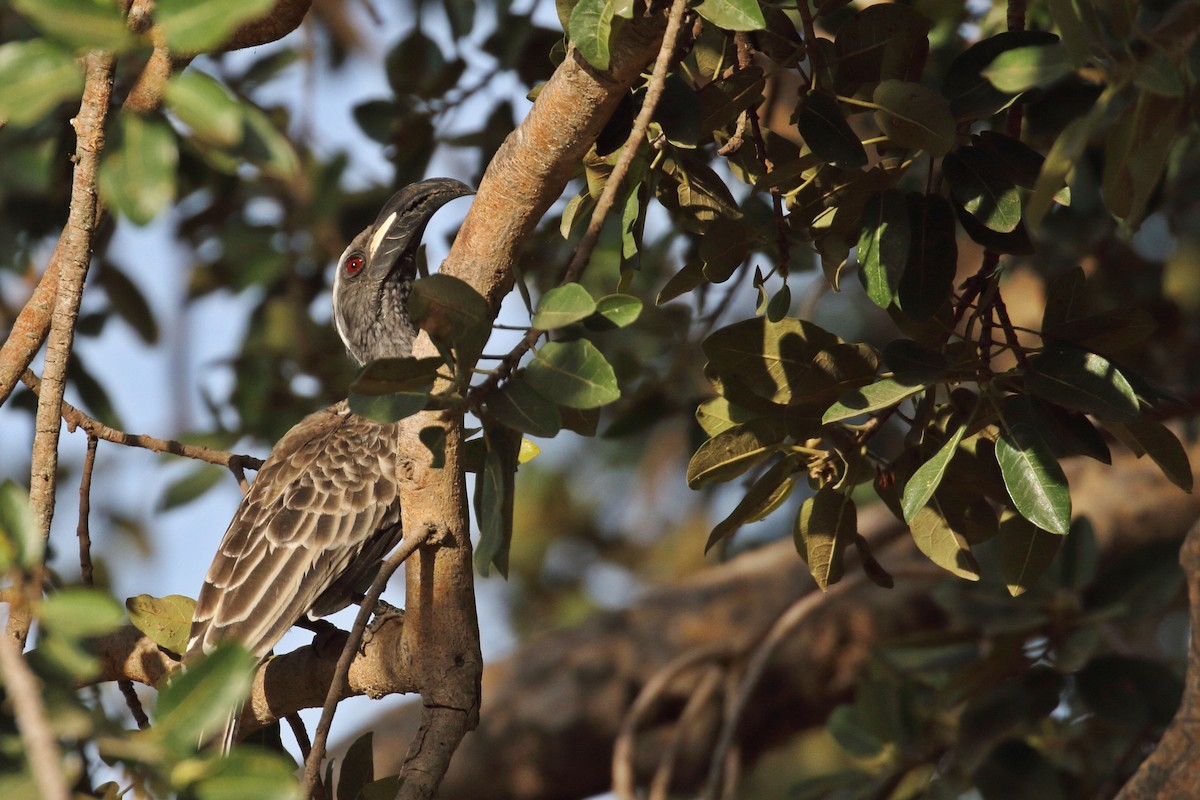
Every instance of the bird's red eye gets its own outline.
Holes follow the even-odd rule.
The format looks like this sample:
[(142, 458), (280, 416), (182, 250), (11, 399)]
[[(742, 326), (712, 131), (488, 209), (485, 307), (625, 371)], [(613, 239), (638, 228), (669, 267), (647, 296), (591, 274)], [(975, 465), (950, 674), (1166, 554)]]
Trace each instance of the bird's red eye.
[(345, 269), (348, 275), (355, 275), (363, 269), (365, 262), (362, 257), (355, 255), (345, 261)]

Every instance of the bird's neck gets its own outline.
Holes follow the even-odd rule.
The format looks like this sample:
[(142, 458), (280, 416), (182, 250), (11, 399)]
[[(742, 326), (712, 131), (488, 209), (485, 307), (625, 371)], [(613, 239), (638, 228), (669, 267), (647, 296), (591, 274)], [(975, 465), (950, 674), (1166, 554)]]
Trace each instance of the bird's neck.
[(345, 343), (350, 354), (361, 366), (376, 359), (408, 357), (411, 353), (417, 330), (408, 313), (407, 302), (412, 282), (406, 281), (397, 282), (387, 281), (381, 288), (375, 303), (364, 319), (355, 319), (353, 328)]

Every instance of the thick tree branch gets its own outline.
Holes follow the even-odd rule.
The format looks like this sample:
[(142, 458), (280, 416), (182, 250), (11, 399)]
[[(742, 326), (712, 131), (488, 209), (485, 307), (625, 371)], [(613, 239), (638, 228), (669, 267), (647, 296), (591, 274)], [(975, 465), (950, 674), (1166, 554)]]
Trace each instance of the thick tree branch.
[[(105, 139), (104, 127), (112, 89), (114, 61), (112, 55), (93, 51), (85, 57), (85, 85), (80, 111), (72, 123), (77, 135), (76, 163), (73, 179), (71, 204), (62, 245), (64, 259), (59, 272), (45, 360), (44, 383), (37, 409), (32, 457), (30, 501), (38, 529), (44, 540), (48, 540), (54, 511), (59, 434), (61, 427), (61, 405), (84, 281), (91, 258), (97, 206), (97, 170)], [(19, 605), (11, 608), (6, 633), (23, 645), (29, 630), (30, 616), (27, 606)], [(40, 597), (41, 573), (36, 569), (26, 593), (31, 598)]]

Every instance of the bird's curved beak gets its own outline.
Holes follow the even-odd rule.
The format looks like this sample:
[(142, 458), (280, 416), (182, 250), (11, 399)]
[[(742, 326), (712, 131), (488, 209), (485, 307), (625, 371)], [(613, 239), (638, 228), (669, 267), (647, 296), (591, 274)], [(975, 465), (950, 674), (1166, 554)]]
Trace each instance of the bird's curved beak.
[(474, 194), (474, 190), (458, 180), (446, 178), (433, 178), (404, 187), (394, 194), (383, 207), (372, 226), (366, 244), (367, 266), (375, 278), (382, 280), (389, 276), (398, 265), (412, 260), (408, 257), (415, 253), (427, 226), (434, 213), (447, 203), (457, 198)]

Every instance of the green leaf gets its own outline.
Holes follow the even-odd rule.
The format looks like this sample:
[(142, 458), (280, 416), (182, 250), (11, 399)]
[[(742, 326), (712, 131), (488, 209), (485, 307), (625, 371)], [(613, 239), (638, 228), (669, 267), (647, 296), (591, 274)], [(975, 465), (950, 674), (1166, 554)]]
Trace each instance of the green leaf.
[(551, 437), (557, 434), (562, 426), (561, 418), (556, 404), (534, 390), (521, 374), (503, 384), (500, 389), (488, 399), (487, 405), (498, 421), (511, 428), (534, 436)]
[(159, 331), (154, 315), (145, 297), (135, 283), (111, 262), (105, 262), (103, 269), (99, 272), (98, 281), (103, 288), (112, 308), (138, 335), (147, 344), (153, 344), (157, 342)]
[(902, 499), (902, 505), (905, 521), (911, 524), (917, 512), (929, 502), (941, 483), (967, 429), (967, 424), (963, 423), (935, 455), (919, 467), (908, 481), (905, 487)]
[(519, 436), (502, 428), (489, 428), (486, 432), (487, 449), (482, 470), (476, 479), (474, 505), (480, 536), (474, 555), (474, 562), (477, 572), (486, 577), (489, 573), (490, 566), (494, 564), (502, 576), (508, 577), (508, 556), (513, 530), (513, 505)]
[(970, 550), (969, 544), (962, 534), (954, 530), (949, 522), (947, 513), (935, 495), (929, 503), (918, 510), (909, 524), (911, 534), (918, 549), (937, 565), (958, 576), (970, 580), (979, 580), (979, 565)]
[(1052, 33), (1041, 31), (1004, 31), (973, 44), (954, 59), (947, 70), (941, 91), (951, 102), (951, 109), (956, 119), (981, 119), (989, 117), (1009, 105), (1016, 97), (1016, 93), (999, 91), (982, 74), (982, 70), (992, 63), (999, 54), (1019, 47), (1031, 45), (1047, 45), (1057, 42), (1057, 37)]
[(401, 785), (399, 774), (382, 778), (364, 786), (359, 800), (393, 800), (398, 796)]
[(560, 405), (580, 409), (595, 408), (615, 401), (621, 396), (613, 369), (598, 349), (586, 339), (567, 342), (549, 342), (537, 350), (535, 356), (526, 369), (525, 378), (538, 393)]
[(176, 172), (178, 164), (178, 151), (174, 131), (164, 122), (123, 112), (118, 118), (117, 148), (106, 151), (101, 165), (99, 179), (100, 194), (105, 201), (137, 225), (145, 225), (174, 200), (176, 188)]
[(299, 176), (301, 171), (299, 158), (291, 142), (285, 134), (281, 132), (264, 112), (253, 105), (247, 104), (241, 106), (245, 124), (243, 145), (241, 149), (244, 153), (244, 157), (259, 167), (266, 175), (285, 181), (291, 180)]
[(791, 291), (789, 285), (785, 283), (771, 298), (767, 305), (765, 313), (769, 322), (778, 322), (785, 318), (790, 311), (792, 298)]
[(942, 377), (951, 365), (951, 359), (944, 353), (929, 349), (910, 339), (895, 339), (885, 346), (882, 354), (885, 364), (892, 371), (897, 382), (905, 384), (931, 383)]
[(351, 391), (348, 397), (348, 404), (351, 411), (359, 416), (385, 424), (395, 422), (413, 415), (425, 409), (428, 404), (430, 396), (428, 391), (396, 392), (381, 395), (361, 394)]
[(120, 7), (115, 0), (13, 0), (12, 5), (37, 28), (50, 38), (55, 39), (78, 52), (93, 50), (121, 51), (133, 42)]
[(0, 575), (6, 572), (14, 565), (26, 570), (40, 565), (44, 547), (42, 537), (38, 532), (32, 510), (29, 505), (28, 491), (10, 479), (5, 479), (0, 485)]
[(687, 468), (686, 477), (689, 487), (695, 489), (707, 483), (728, 481), (742, 474), (780, 448), (784, 433), (777, 425), (767, 420), (756, 419), (731, 426), (704, 442), (690, 460)]
[(827, 409), (821, 418), (824, 425), (845, 420), (895, 405), (906, 399), (926, 390), (930, 384), (902, 382), (894, 378), (884, 378), (873, 383), (851, 391)]
[(948, 201), (939, 195), (924, 195), (910, 192), (907, 196), (912, 236), (909, 256), (898, 292), (898, 304), (906, 316), (917, 321), (927, 320), (935, 316), (945, 305), (952, 293), (957, 267), (956, 227), (953, 211)]
[(714, 397), (700, 404), (697, 409), (695, 416), (701, 428), (712, 438), (716, 435), (737, 425), (754, 419), (757, 415), (732, 403), (725, 397)]
[(713, 529), (705, 545), (706, 553), (718, 542), (737, 531), (742, 525), (752, 520), (761, 518), (767, 510), (775, 505), (781, 489), (790, 479), (799, 467), (801, 460), (800, 455), (792, 453), (786, 456), (775, 464), (756, 480), (732, 512)]
[(233, 643), (223, 643), (203, 658), (190, 665), (187, 670), (173, 674), (166, 687), (160, 691), (156, 705), (154, 726), (141, 735), (159, 742), (177, 753), (194, 753), (197, 741), (217, 734), (226, 718), (248, 695), (252, 684), (256, 660), (244, 647)]
[(159, 646), (173, 653), (182, 654), (186, 652), (196, 603), (193, 599), (180, 595), (171, 595), (159, 598), (146, 594), (141, 594), (125, 600), (125, 607), (134, 626)]
[(373, 740), (373, 732), (368, 731), (356, 739), (347, 749), (343, 757), (337, 785), (336, 800), (357, 800), (364, 786), (374, 781)]
[(165, 106), (201, 140), (216, 147), (230, 147), (240, 143), (244, 135), (244, 116), (241, 104), (216, 79), (192, 68), (175, 76), (168, 82), (164, 96)]
[(1052, 533), (1065, 535), (1070, 528), (1071, 500), (1066, 477), (1042, 435), (1028, 397), (1014, 396), (1006, 401), (1001, 413), (1002, 434), (996, 443), (995, 453), (1005, 485), (1016, 508), (1024, 517), (1035, 525)]
[[(920, 78), (929, 49), (930, 21), (914, 7), (891, 3), (872, 5), (859, 10), (838, 29), (834, 44), (836, 84), (841, 94), (853, 94), (860, 84), (873, 84), (886, 79), (915, 80)], [(821, 13), (829, 13), (835, 3), (821, 3)]]
[(189, 55), (212, 50), (223, 44), (236, 29), (244, 23), (260, 18), (273, 7), (275, 0), (157, 0), (155, 8), (155, 23), (161, 30), (171, 51), (176, 54)]
[(1117, 436), (1139, 456), (1148, 453), (1168, 479), (1186, 492), (1191, 493), (1193, 486), (1193, 474), (1187, 452), (1173, 432), (1155, 420), (1145, 418), (1122, 423), (1106, 421), (1105, 426)]
[(24, 127), (39, 121), (62, 102), (81, 97), (84, 81), (81, 66), (71, 53), (45, 40), (11, 42), (0, 45), (0, 85), (5, 89), (0, 94), (0, 119), (6, 119), (13, 127)]
[(286, 755), (252, 746), (239, 746), (223, 757), (211, 756), (205, 760), (201, 774), (187, 786), (187, 796), (202, 800), (301, 800), (304, 794), (296, 775), (296, 765)]
[(702, 0), (693, 7), (697, 13), (720, 28), (730, 31), (750, 31), (763, 29), (766, 25), (762, 10), (756, 0)]
[(1045, 88), (1071, 73), (1073, 69), (1066, 49), (1058, 44), (1025, 46), (1007, 50), (999, 54), (981, 73), (1001, 92), (1018, 93), (1036, 87)]
[(957, 133), (955, 121), (948, 102), (944, 97), (917, 83), (887, 79), (874, 89), (873, 101), (879, 108), (874, 112), (877, 124), (890, 141), (897, 146), (923, 149), (934, 157), (943, 156), (955, 146)]
[(96, 589), (80, 587), (68, 587), (51, 594), (39, 605), (38, 616), (43, 625), (57, 635), (69, 638), (77, 638), (100, 635), (113, 631), (125, 622), (125, 612), (119, 603), (108, 593)]
[(1043, 424), (1043, 434), (1057, 457), (1061, 458), (1073, 455), (1085, 455), (1107, 464), (1111, 464), (1111, 453), (1106, 442), (1085, 414), (1066, 409), (1056, 405), (1039, 400), (1033, 405)]
[(1027, 591), (1047, 569), (1063, 544), (1065, 537), (1049, 533), (1034, 525), (1021, 516), (1006, 510), (1002, 516), (1000, 524), (999, 554), (1001, 571), (1010, 595), (1015, 597)]
[(655, 304), (662, 305), (708, 282), (703, 271), (703, 262), (697, 258), (690, 261), (667, 281), (656, 297)]
[(585, 320), (585, 324), (589, 329), (598, 330), (607, 330), (626, 327), (637, 320), (643, 309), (643, 302), (636, 297), (626, 294), (610, 294), (596, 300), (596, 309), (593, 315)]
[(807, 563), (812, 576), (823, 592), (828, 586), (839, 581), (844, 573), (843, 554), (847, 545), (858, 532), (856, 506), (848, 494), (843, 494), (826, 485), (802, 504), (796, 518), (793, 537), (796, 548)]
[(409, 298), (409, 311), (415, 323), (429, 334), (432, 340), (444, 351), (448, 347), (454, 350), (456, 375), (460, 383), (469, 380), (470, 374), (491, 333), (492, 312), (487, 300), (467, 283), (453, 276), (438, 273), (416, 280)]
[(701, 259), (704, 263), (703, 274), (711, 283), (721, 283), (730, 278), (750, 253), (756, 242), (747, 227), (740, 222), (722, 217), (715, 220), (707, 227), (700, 243), (699, 252)]
[(857, 246), (857, 257), (861, 268), (860, 275), (869, 298), (878, 306), (886, 308), (894, 302), (907, 261), (910, 247), (909, 213), (903, 193), (895, 189), (889, 189), (871, 197), (867, 202), (863, 214), (863, 224)]
[(1043, 339), (1065, 341), (1084, 349), (1102, 353), (1119, 353), (1136, 347), (1158, 329), (1158, 323), (1150, 313), (1142, 309), (1130, 308), (1116, 308), (1092, 315), (1048, 326), (1043, 322)]
[(946, 155), (942, 165), (954, 199), (981, 224), (994, 231), (1005, 233), (1014, 231), (1021, 222), (1022, 211), (1020, 195), (1016, 185), (1003, 170), (1003, 166), (978, 147), (966, 146)]
[(806, 144), (822, 161), (842, 168), (855, 168), (867, 166), (868, 158), (862, 143), (847, 122), (834, 98), (821, 92), (810, 91), (805, 96), (797, 117), (797, 126)]
[(444, 363), (440, 357), (426, 357), (420, 358), (409, 356), (397, 358), (385, 358), (372, 361), (362, 367), (350, 385), (351, 392), (367, 395), (377, 395), (401, 392), (416, 393), (428, 393), (432, 387), (437, 371)]
[(610, 62), (610, 39), (616, 3), (614, 0), (579, 0), (570, 14), (567, 32), (571, 41), (582, 56), (593, 66), (601, 70), (607, 70)]
[(1075, 266), (1061, 273), (1049, 284), (1041, 326), (1044, 334), (1070, 322), (1087, 316), (1086, 281), (1082, 268)]
[(203, 464), (190, 471), (184, 476), (172, 482), (167, 488), (157, 507), (160, 512), (184, 505), (197, 499), (208, 491), (223, 479), (227, 473), (223, 468), (210, 464)]
[(1051, 402), (1094, 415), (1101, 419), (1128, 422), (1136, 419), (1141, 415), (1136, 395), (1128, 380), (1113, 364), (1100, 355), (1065, 345), (1050, 345), (1030, 360), (1025, 382), (1029, 391)]
[(577, 322), (596, 312), (596, 303), (586, 289), (578, 283), (569, 283), (549, 290), (543, 295), (531, 323), (533, 327), (543, 330), (551, 330)]

